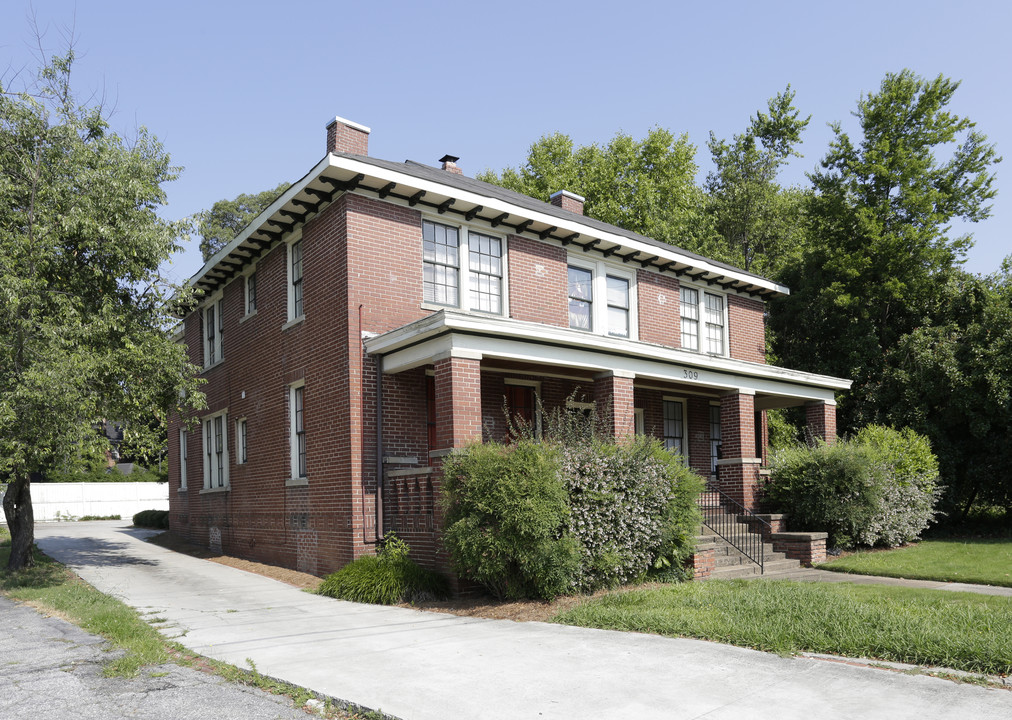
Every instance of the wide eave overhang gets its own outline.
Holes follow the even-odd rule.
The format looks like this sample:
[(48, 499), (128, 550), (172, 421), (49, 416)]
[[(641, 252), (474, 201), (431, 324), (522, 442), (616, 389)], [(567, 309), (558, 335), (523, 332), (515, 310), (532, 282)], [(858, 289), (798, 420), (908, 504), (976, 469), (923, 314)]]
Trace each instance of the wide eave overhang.
[(507, 319), (441, 310), (425, 318), (385, 333), (364, 339), (366, 351), (371, 355), (382, 356), (384, 373), (396, 373), (430, 364), (440, 358), (455, 357), (572, 369), (585, 373), (611, 372), (634, 379), (639, 383), (672, 383), (687, 391), (694, 387), (705, 393), (739, 392), (756, 395), (756, 410), (785, 407), (811, 401), (835, 403), (835, 392), (848, 390), (853, 383), (849, 380), (619, 338)]
[(413, 163), (394, 163), (364, 156), (329, 153), (307, 174), (280, 196), (230, 243), (213, 256), (188, 283), (206, 294), (215, 292), (266, 251), (295, 232), (321, 212), (342, 193), (353, 192), (413, 207), (451, 218), (487, 226), (494, 231), (525, 236), (560, 244), (572, 250), (592, 253), (636, 267), (647, 268), (761, 299), (790, 293), (788, 289), (778, 283), (675, 247), (464, 176)]

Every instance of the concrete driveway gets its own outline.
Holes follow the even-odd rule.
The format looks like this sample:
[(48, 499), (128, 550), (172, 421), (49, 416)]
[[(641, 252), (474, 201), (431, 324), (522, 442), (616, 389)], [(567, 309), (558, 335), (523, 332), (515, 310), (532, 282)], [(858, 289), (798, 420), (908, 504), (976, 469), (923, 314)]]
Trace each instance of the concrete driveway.
[(250, 659), (261, 672), (322, 693), (409, 720), (643, 718), (730, 720), (746, 718), (809, 719), (887, 718), (891, 720), (937, 718), (986, 720), (1012, 717), (1012, 692), (811, 658), (788, 658), (709, 642), (533, 623), (487, 620), (344, 602), (312, 595), (270, 579), (176, 553), (141, 541), (150, 532), (133, 530), (118, 521), (37, 525), (38, 546), (102, 591), (114, 595), (140, 611), (168, 620), (166, 634), (196, 652), (244, 667)]

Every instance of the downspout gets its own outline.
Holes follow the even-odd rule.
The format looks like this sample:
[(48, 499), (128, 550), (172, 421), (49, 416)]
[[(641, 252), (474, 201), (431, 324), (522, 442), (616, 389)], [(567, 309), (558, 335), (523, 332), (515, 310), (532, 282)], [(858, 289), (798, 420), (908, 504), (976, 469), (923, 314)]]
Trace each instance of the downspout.
[(384, 472), (383, 411), (383, 355), (376, 355), (376, 464), (375, 533), (377, 543), (383, 539), (383, 524), (384, 520), (383, 507)]

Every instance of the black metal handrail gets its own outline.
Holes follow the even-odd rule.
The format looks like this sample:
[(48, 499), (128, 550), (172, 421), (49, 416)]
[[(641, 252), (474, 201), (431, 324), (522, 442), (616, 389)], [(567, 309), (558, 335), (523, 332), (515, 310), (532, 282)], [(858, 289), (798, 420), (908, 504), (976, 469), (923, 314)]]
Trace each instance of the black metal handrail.
[(758, 565), (762, 574), (764, 570), (763, 538), (772, 531), (769, 523), (724, 493), (714, 488), (708, 487), (700, 499), (700, 506), (703, 517), (703, 524), (750, 560)]

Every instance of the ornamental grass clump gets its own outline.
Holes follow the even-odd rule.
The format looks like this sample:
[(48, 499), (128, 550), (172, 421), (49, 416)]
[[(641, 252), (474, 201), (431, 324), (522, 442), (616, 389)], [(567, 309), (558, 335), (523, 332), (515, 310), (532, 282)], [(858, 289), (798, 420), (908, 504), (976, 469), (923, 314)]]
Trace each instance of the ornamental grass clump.
[(403, 602), (412, 602), (446, 598), (449, 594), (449, 585), (445, 577), (431, 570), (421, 567), (409, 557), (410, 547), (393, 533), (388, 533), (384, 538), (382, 545), (376, 556), (363, 556), (325, 578), (316, 592), (325, 596), (357, 602), (388, 605)]
[(765, 488), (767, 501), (775, 508), (788, 514), (793, 528), (829, 532), (829, 544), (836, 547), (875, 546), (894, 547), (918, 538), (936, 516), (935, 505), (941, 493), (937, 461), (926, 438), (908, 429), (900, 431), (880, 426), (868, 426), (853, 437), (828, 445), (821, 441), (813, 445), (797, 445), (776, 451), (772, 459), (772, 474)]

